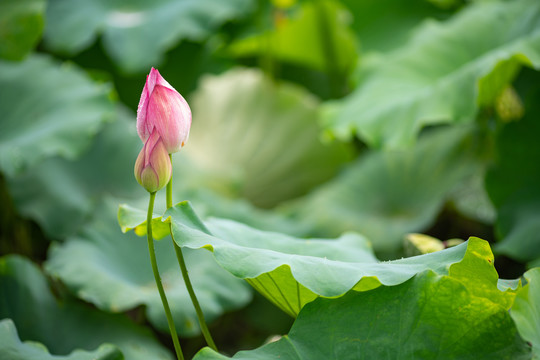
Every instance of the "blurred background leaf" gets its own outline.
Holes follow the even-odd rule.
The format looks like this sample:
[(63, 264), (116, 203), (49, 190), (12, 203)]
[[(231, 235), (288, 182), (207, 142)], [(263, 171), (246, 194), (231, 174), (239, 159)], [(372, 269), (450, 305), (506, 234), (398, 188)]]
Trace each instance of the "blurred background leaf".
[(301, 201), (292, 204), (290, 209), (300, 220), (311, 224), (315, 232), (324, 236), (335, 236), (343, 231), (353, 229), (361, 233), (371, 240), (376, 251), (390, 253), (400, 248), (405, 234), (411, 232), (417, 232), (429, 226), (434, 220), (452, 189), (482, 166), (482, 151), (481, 139), (476, 136), (473, 127), (448, 127), (433, 130), (423, 135), (415, 148), (392, 152), (372, 150), (356, 161), (337, 177), (316, 189)]
[(77, 232), (90, 216), (101, 196), (110, 195), (127, 198), (140, 196), (139, 187), (133, 175), (133, 160), (142, 146), (131, 119), (133, 113), (119, 109), (114, 120), (106, 125), (96, 137), (90, 149), (88, 149), (76, 160), (65, 159), (57, 156), (45, 159), (21, 175), (8, 179), (8, 184), (11, 194), (20, 213), (37, 221), (50, 238), (62, 239)]
[(259, 71), (244, 69), (233, 69), (219, 76), (203, 78), (198, 89), (192, 97), (193, 124), (190, 136), (190, 146), (184, 151), (195, 167), (200, 168), (202, 173), (196, 180), (198, 185), (214, 189), (230, 197), (244, 197), (260, 208), (272, 207), (284, 201), (304, 194), (315, 186), (331, 178), (350, 157), (350, 148), (341, 143), (322, 144), (320, 137), (320, 129), (317, 122), (317, 99), (303, 89), (286, 83), (274, 84)]
[(113, 107), (110, 97), (110, 87), (105, 84), (95, 84), (81, 70), (67, 64), (61, 66), (49, 56), (35, 55), (20, 63), (0, 61), (0, 107), (3, 112), (0, 135), (0, 169), (10, 177), (48, 157), (56, 155), (73, 160), (91, 144), (92, 139), (107, 118), (112, 115)]
[(349, 9), (352, 16), (352, 22), (351, 27), (357, 36), (357, 41), (362, 53), (369, 53), (373, 52), (382, 53), (389, 52), (407, 42), (416, 27), (426, 21), (433, 19), (443, 20), (449, 17), (452, 13), (451, 11), (434, 6), (425, 0), (396, 1), (392, 0), (342, 0), (343, 4)]
[(37, 341), (43, 343), (53, 354), (64, 355), (69, 353), (74, 349), (94, 350), (103, 343), (111, 343), (119, 347), (126, 359), (140, 360), (149, 358), (168, 360), (172, 359), (171, 353), (156, 340), (148, 329), (136, 324), (124, 315), (114, 315), (98, 311), (84, 304), (78, 303), (68, 299), (61, 301), (56, 299), (50, 289), (46, 279), (37, 266), (27, 259), (14, 255), (0, 258), (0, 318), (11, 318), (15, 324), (21, 339), (25, 341)]
[(82, 51), (93, 43), (98, 35), (102, 34), (104, 47), (107, 53), (124, 72), (145, 72), (149, 67), (159, 65), (163, 59), (163, 54), (183, 39), (201, 40), (209, 36), (216, 27), (229, 20), (249, 14), (254, 0), (182, 0), (178, 1), (162, 0), (153, 2), (118, 0), (113, 1), (99, 0), (94, 1), (76, 0), (50, 0), (47, 7), (47, 26), (45, 30), (45, 44), (54, 51), (73, 54)]
[(534, 159), (540, 158), (540, 149), (538, 141), (540, 134), (540, 122), (538, 121), (540, 92), (539, 79), (537, 72), (528, 71), (516, 81), (516, 86), (524, 104), (525, 114), (520, 120), (507, 123), (501, 122), (496, 137), (496, 153), (495, 162), (488, 172), (486, 180), (486, 188), (490, 197), (498, 211), (497, 226), (496, 226), (498, 238), (502, 241), (494, 248), (499, 252), (521, 261), (531, 261), (540, 257), (540, 221), (538, 221), (540, 214), (540, 165)]
[[(342, 102), (330, 105), (327, 114), (328, 127), (339, 137), (347, 138), (354, 133), (371, 145), (391, 148), (402, 147), (413, 143), (420, 129), (431, 124), (468, 122), (473, 120), (478, 110), (478, 103), (485, 104), (488, 93), (497, 94), (503, 90), (521, 65), (540, 67), (540, 3), (534, 0), (519, 0), (510, 2), (479, 2), (471, 5), (446, 22), (426, 22), (415, 33), (414, 37), (395, 52), (364, 68), (360, 86)], [(480, 80), (487, 76), (491, 78), (490, 87), (484, 86)], [(493, 30), (494, 18), (497, 23), (497, 31)]]
[(111, 345), (103, 345), (93, 352), (89, 352), (77, 350), (66, 356), (54, 356), (49, 354), (45, 346), (39, 343), (31, 342), (21, 342), (18, 336), (14, 323), (9, 319), (0, 320), (0, 337), (4, 341), (0, 345), (0, 359), (5, 360), (23, 360), (27, 359), (60, 360), (123, 360), (123, 355), (118, 349)]
[(0, 58), (8, 60), (21, 60), (35, 47), (41, 36), (44, 25), (45, 0), (3, 0), (0, 4)]
[(235, 41), (228, 47), (227, 51), (230, 55), (238, 57), (255, 56), (263, 57), (268, 56), (278, 60), (329, 72), (336, 76), (342, 76), (348, 74), (356, 62), (357, 52), (354, 34), (349, 28), (347, 23), (352, 17), (339, 2), (322, 0), (320, 1), (307, 1), (303, 2), (292, 10), (286, 11), (275, 9), (273, 29), (261, 34), (254, 35)]

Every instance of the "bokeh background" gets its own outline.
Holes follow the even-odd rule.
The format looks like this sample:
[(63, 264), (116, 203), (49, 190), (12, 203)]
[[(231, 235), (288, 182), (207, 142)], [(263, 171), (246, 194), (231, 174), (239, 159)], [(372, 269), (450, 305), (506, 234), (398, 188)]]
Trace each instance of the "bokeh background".
[[(0, 5), (0, 251), (0, 318), (13, 318), (21, 339), (43, 342), (53, 354), (65, 354), (75, 348), (93, 349), (105, 342), (120, 344), (128, 359), (169, 358), (171, 346), (151, 281), (144, 239), (121, 232), (115, 216), (120, 202), (145, 209), (148, 194), (133, 179), (133, 165), (142, 144), (135, 131), (136, 110), (147, 72), (154, 66), (188, 100), (194, 117), (189, 142), (174, 158), (174, 201), (189, 200), (200, 216), (229, 218), (257, 228), (298, 236), (333, 238), (352, 230), (368, 238), (380, 259), (398, 258), (446, 246), (441, 241), (479, 236), (492, 244), (500, 277), (515, 278), (540, 261), (540, 3), (536, 0), (296, 0), (1, 0)], [(194, 283), (220, 348), (231, 354), (240, 349), (256, 347), (275, 334), (285, 334), (293, 320), (216, 265), (209, 254), (187, 253)], [(190, 355), (203, 345), (189, 302), (167, 245), (159, 245), (164, 282), (168, 282), (185, 348)], [(424, 233), (434, 238), (410, 237), (411, 233)], [(158, 196), (158, 212), (164, 210), (164, 200)], [(134, 339), (146, 346), (133, 346)]]

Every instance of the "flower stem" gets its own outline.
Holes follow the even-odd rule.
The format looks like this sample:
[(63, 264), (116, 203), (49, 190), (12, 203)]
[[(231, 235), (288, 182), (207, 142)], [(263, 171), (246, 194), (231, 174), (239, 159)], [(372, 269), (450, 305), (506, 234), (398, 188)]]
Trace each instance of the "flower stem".
[(184, 360), (184, 358), (179, 341), (178, 337), (169, 306), (163, 287), (157, 264), (154, 247), (154, 243), (152, 235), (152, 218), (155, 196), (155, 192), (150, 193), (150, 197), (147, 216), (147, 236), (150, 259), (155, 280), (166, 315), (169, 328), (178, 360)]
[[(208, 328), (201, 308), (193, 288), (188, 272), (181, 247), (176, 244), (172, 229), (172, 223), (169, 223), (169, 228), (172, 240), (176, 255), (182, 274), (186, 287), (196, 312), (202, 333), (208, 345), (217, 352), (217, 348)], [(172, 208), (172, 176), (166, 188), (166, 202), (167, 208)], [(172, 156), (170, 153), (171, 160), (172, 162)]]

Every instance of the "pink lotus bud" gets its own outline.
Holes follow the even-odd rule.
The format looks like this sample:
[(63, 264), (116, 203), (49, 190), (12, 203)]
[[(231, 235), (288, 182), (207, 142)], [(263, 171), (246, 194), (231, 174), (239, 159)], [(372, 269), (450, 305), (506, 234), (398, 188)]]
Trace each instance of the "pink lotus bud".
[(148, 76), (139, 102), (137, 114), (137, 132), (144, 143), (155, 129), (160, 136), (169, 154), (177, 152), (183, 147), (189, 136), (189, 132), (191, 124), (191, 111), (189, 105), (181, 95), (159, 74), (158, 70), (152, 68)]
[(157, 131), (154, 131), (147, 140), (137, 158), (134, 171), (135, 177), (139, 184), (143, 186), (148, 192), (152, 193), (157, 191), (164, 187), (170, 180), (172, 172), (172, 167), (169, 155)]

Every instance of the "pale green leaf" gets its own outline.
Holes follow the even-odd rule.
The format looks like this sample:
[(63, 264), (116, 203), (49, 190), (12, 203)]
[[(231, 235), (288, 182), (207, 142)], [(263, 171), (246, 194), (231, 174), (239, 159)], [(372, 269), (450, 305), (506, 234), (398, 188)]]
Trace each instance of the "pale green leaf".
[(297, 204), (293, 204), (291, 210), (299, 220), (312, 224), (317, 234), (334, 237), (344, 231), (357, 231), (371, 240), (376, 251), (390, 253), (401, 247), (405, 234), (413, 232), (421, 232), (432, 223), (452, 189), (483, 167), (479, 154), (482, 150), (482, 141), (471, 127), (446, 128), (435, 129), (421, 138), (415, 147), (401, 151), (371, 151), (351, 165), (340, 175), (318, 188)]
[(318, 100), (301, 88), (285, 83), (276, 84), (264, 77), (263, 72), (247, 69), (233, 69), (222, 75), (204, 77), (190, 104), (194, 115), (189, 142), (183, 151), (201, 173), (197, 178), (185, 170), (180, 172), (180, 177), (195, 177), (196, 187), (209, 187), (225, 194), (245, 197), (258, 206), (267, 207), (273, 206), (284, 200), (304, 194), (311, 188), (332, 177), (349, 156), (348, 148), (339, 143), (323, 144), (320, 139), (320, 129), (317, 123)]
[(102, 34), (104, 47), (109, 56), (124, 70), (128, 72), (148, 71), (151, 66), (156, 66), (163, 58), (164, 53), (183, 39), (199, 41), (205, 39), (218, 27), (222, 24), (250, 13), (253, 5), (253, 0), (171, 0), (145, 1), (119, 0), (115, 1), (101, 0), (90, 1), (82, 0), (50, 0), (47, 9), (47, 22), (45, 32), (45, 42), (48, 47), (54, 50), (73, 54), (82, 51), (93, 43), (98, 35)]
[(532, 344), (534, 359), (540, 359), (540, 268), (535, 268), (528, 271), (524, 274), (524, 278), (528, 281), (524, 287), (518, 291), (515, 301), (510, 313), (514, 321), (519, 332), (524, 339)]
[(359, 87), (344, 100), (329, 106), (326, 119), (328, 127), (339, 137), (348, 137), (354, 132), (370, 145), (393, 148), (411, 145), (422, 127), (433, 124), (469, 122), (473, 120), (480, 104), (484, 105), (507, 86), (521, 65), (540, 68), (540, 3), (535, 0), (480, 2), (472, 4), (446, 22), (426, 22), (404, 46), (366, 69)]
[[(328, 297), (337, 297), (354, 288), (361, 291), (368, 290), (381, 285), (398, 285), (423, 270), (430, 269), (442, 274), (447, 274), (450, 265), (461, 260), (467, 248), (467, 243), (442, 251), (420, 256), (387, 262), (378, 262), (365, 239), (357, 234), (349, 233), (337, 239), (301, 239), (282, 234), (257, 230), (229, 220), (217, 219), (208, 219), (204, 225), (193, 211), (189, 203), (183, 202), (168, 210), (165, 215), (171, 222), (176, 241), (179, 246), (195, 249), (205, 248), (212, 251), (217, 262), (224, 268), (237, 277), (245, 279), (264, 295), (283, 310), (293, 316), (307, 303), (319, 296)], [(482, 240), (474, 239), (468, 243), (474, 250)]]
[(94, 83), (83, 73), (75, 67), (67, 64), (61, 65), (49, 57), (42, 55), (34, 55), (21, 62), (0, 61), (0, 108), (2, 112), (0, 139), (0, 170), (11, 176), (49, 157), (58, 156), (72, 160), (88, 148), (93, 137), (98, 131), (107, 117), (112, 115), (113, 105), (108, 96), (110, 89), (108, 85)]
[(19, 212), (25, 216), (34, 219), (50, 238), (62, 239), (77, 232), (94, 210), (100, 197), (108, 194), (127, 199), (141, 197), (146, 198), (146, 192), (137, 183), (133, 174), (133, 168), (138, 151), (142, 148), (142, 144), (135, 130), (134, 114), (118, 110), (115, 121), (108, 123), (96, 137), (92, 146), (75, 161), (57, 157), (46, 159), (20, 175), (7, 179), (10, 193)]

